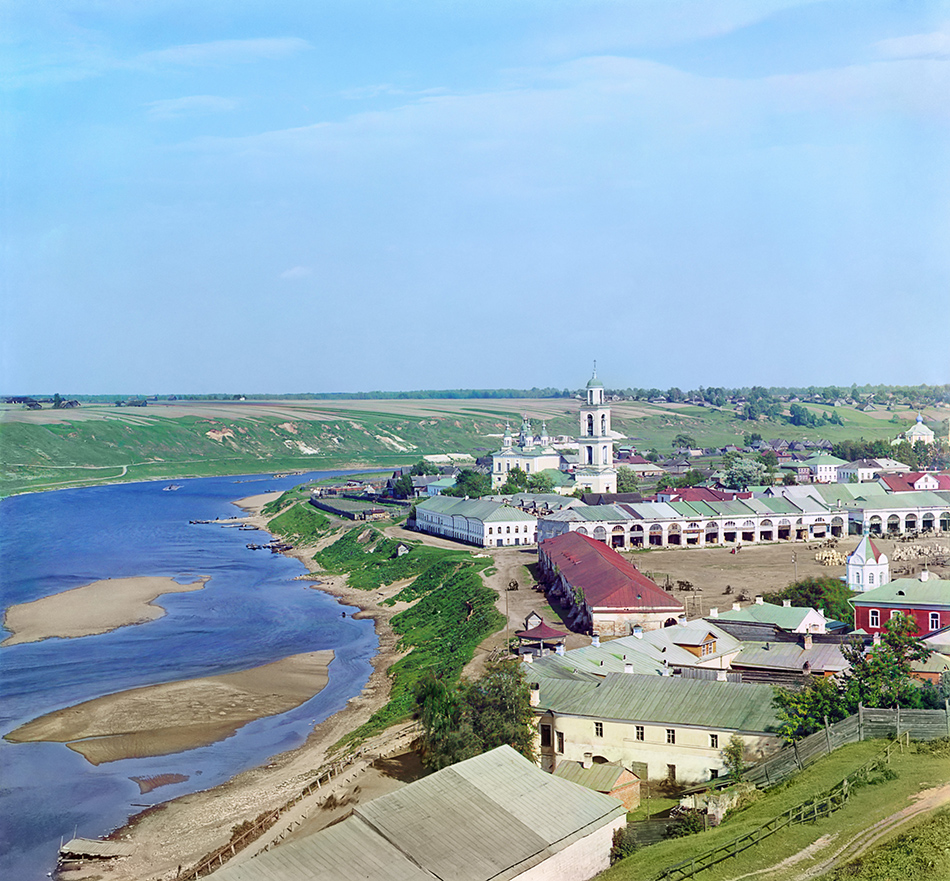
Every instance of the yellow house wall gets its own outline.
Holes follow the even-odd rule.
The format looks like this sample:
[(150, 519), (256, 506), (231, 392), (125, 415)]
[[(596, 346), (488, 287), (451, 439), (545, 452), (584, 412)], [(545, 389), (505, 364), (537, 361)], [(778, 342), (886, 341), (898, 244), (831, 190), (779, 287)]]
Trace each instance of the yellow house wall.
[[(629, 768), (632, 762), (646, 763), (648, 779), (658, 780), (667, 778), (667, 765), (675, 765), (677, 782), (689, 784), (711, 780), (710, 770), (717, 769), (722, 777), (727, 771), (722, 751), (734, 731), (723, 729), (644, 723), (644, 741), (636, 740), (635, 722), (624, 722), (560, 715), (545, 714), (540, 721), (552, 725), (552, 747), (541, 750), (543, 767), (555, 768), (560, 760), (583, 761), (585, 752)], [(746, 761), (756, 761), (778, 750), (782, 743), (776, 735), (740, 735), (746, 746)], [(557, 753), (557, 731), (564, 734), (564, 752)], [(603, 721), (603, 737), (597, 737), (594, 733), (594, 721)], [(666, 743), (666, 728), (675, 730), (675, 744)], [(710, 747), (710, 734), (718, 734), (718, 747)]]

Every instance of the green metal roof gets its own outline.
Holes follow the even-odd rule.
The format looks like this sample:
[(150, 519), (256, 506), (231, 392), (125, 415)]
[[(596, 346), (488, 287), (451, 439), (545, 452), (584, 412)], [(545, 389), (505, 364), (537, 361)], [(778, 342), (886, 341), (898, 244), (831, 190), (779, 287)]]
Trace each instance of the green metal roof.
[(772, 706), (772, 688), (767, 685), (621, 673), (610, 675), (600, 684), (547, 680), (540, 682), (540, 707), (559, 713), (594, 719), (691, 726), (748, 732), (767, 733), (777, 730), (779, 721)]
[(793, 631), (800, 625), (811, 609), (802, 607), (787, 607), (764, 602), (760, 604), (755, 604), (737, 611), (731, 609), (719, 614), (720, 619), (729, 621), (746, 622), (753, 622), (773, 624), (784, 630)]
[(463, 499), (439, 495), (420, 503), (416, 508), (451, 516), (459, 516), (484, 522), (509, 521), (535, 521), (536, 517), (512, 506), (499, 503), (474, 499)]
[(935, 606), (942, 605), (950, 608), (950, 580), (942, 579), (930, 572), (927, 581), (921, 581), (919, 577), (894, 580), (884, 585), (862, 593), (849, 600), (852, 605), (859, 604), (863, 606), (883, 605), (906, 606), (920, 605)]

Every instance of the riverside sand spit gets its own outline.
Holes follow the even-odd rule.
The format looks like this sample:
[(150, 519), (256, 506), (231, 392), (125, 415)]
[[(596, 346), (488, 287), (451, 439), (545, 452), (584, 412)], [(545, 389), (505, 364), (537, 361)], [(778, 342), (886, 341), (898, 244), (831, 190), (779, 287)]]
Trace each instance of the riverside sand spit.
[(13, 634), (1, 643), (6, 646), (52, 638), (75, 638), (105, 633), (120, 627), (143, 623), (164, 617), (165, 610), (154, 602), (160, 595), (201, 590), (211, 577), (203, 576), (190, 583), (182, 584), (171, 578), (154, 576), (105, 579), (33, 601), (8, 607), (4, 619), (4, 627)]
[(232, 673), (141, 687), (101, 697), (44, 715), (21, 726), (5, 736), (11, 742), (49, 741), (65, 743), (95, 765), (127, 758), (167, 755), (207, 745), (231, 736), (238, 728), (255, 719), (286, 712), (311, 698), (328, 683), (328, 665), (335, 654), (331, 651), (320, 651), (291, 656), (272, 663)]

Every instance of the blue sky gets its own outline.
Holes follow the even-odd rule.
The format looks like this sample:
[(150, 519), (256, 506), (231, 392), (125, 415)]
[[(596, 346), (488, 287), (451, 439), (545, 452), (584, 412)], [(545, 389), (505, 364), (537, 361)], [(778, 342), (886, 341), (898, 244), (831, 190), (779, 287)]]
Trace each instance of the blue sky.
[(310, 0), (258, 3), (239, 0), (0, 0), (2, 230), (0, 391), (46, 393), (286, 392), (469, 387), (581, 386), (595, 357), (606, 384), (622, 387), (947, 383), (950, 368), (950, 2), (863, 0), (505, 0)]

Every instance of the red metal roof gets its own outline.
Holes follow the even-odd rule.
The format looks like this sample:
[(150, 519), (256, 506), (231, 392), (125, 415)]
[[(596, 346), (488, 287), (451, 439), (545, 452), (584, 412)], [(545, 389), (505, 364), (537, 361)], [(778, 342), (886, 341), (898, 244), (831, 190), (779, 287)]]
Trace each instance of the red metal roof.
[(540, 624), (529, 630), (519, 631), (515, 635), (520, 638), (535, 640), (552, 640), (565, 638), (567, 633), (557, 631), (547, 625), (542, 621)]
[(643, 611), (683, 612), (685, 608), (680, 601), (656, 585), (620, 554), (600, 542), (576, 532), (569, 532), (541, 542), (538, 548), (558, 570), (571, 586), (582, 589), (588, 605), (593, 609), (621, 609)]

